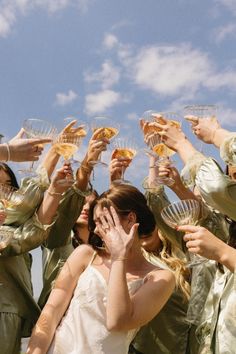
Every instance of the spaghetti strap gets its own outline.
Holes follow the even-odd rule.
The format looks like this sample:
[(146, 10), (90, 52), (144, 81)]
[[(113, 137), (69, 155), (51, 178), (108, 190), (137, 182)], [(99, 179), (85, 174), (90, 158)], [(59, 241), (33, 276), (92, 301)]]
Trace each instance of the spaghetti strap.
[(97, 254), (97, 253), (95, 250), (88, 265), (89, 266), (92, 264)]

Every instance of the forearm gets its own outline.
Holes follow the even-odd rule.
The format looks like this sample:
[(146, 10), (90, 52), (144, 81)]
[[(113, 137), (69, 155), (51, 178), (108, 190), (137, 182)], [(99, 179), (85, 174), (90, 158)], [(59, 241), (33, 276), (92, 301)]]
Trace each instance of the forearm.
[(236, 268), (236, 250), (232, 247), (231, 247), (226, 244), (222, 242), (222, 246), (220, 250), (219, 251), (219, 255), (216, 260), (217, 261), (222, 264), (226, 267), (232, 272), (234, 272)]
[(107, 309), (107, 328), (110, 330), (122, 330), (124, 323), (126, 323), (128, 318), (132, 315), (132, 306), (128, 290), (126, 277), (125, 264), (126, 260), (117, 260), (112, 262), (109, 278), (108, 288)]
[(87, 189), (90, 179), (91, 174), (93, 170), (93, 168), (89, 163), (86, 156), (82, 162), (80, 168), (78, 169), (76, 174), (77, 186), (81, 191), (85, 191)]
[(43, 224), (51, 224), (56, 214), (59, 203), (62, 197), (61, 193), (54, 192), (54, 190), (53, 189), (49, 187), (44, 196), (44, 198), (37, 213), (39, 221)]
[(220, 128), (218, 129), (216, 129), (213, 135), (212, 142), (217, 148), (219, 148), (224, 140), (232, 133), (224, 129)]
[(52, 146), (46, 155), (42, 163), (42, 164), (46, 170), (49, 178), (50, 178), (57, 164), (60, 157), (60, 155), (56, 153), (54, 147)]
[(8, 149), (7, 144), (0, 144), (0, 161), (5, 161), (7, 162), (9, 158), (8, 153)]
[(185, 139), (180, 141), (178, 145), (177, 146), (177, 152), (179, 155), (184, 164), (188, 163), (187, 162), (191, 157), (197, 151), (187, 138)]
[(59, 322), (59, 321), (56, 315), (55, 310), (52, 306), (46, 304), (43, 310), (33, 331), (28, 345), (27, 354), (46, 354), (51, 343), (57, 326)]
[(197, 198), (192, 191), (188, 188), (187, 188), (183, 185), (175, 185), (171, 186), (171, 188), (176, 195), (177, 195), (180, 200), (191, 199), (196, 199), (197, 201)]

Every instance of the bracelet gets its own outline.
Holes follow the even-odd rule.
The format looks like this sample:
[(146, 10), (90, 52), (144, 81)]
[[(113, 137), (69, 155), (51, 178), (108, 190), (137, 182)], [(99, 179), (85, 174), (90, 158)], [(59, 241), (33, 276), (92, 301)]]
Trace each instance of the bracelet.
[(5, 160), (5, 162), (11, 161), (10, 160), (11, 156), (10, 151), (10, 147), (8, 143), (6, 143), (2, 144), (6, 147), (7, 152), (7, 156)]
[(55, 192), (50, 192), (48, 189), (47, 192), (50, 196), (62, 196), (63, 193)]
[(92, 173), (91, 172), (93, 169), (93, 167), (90, 167), (86, 166), (82, 163), (80, 166), (81, 169), (88, 173)]

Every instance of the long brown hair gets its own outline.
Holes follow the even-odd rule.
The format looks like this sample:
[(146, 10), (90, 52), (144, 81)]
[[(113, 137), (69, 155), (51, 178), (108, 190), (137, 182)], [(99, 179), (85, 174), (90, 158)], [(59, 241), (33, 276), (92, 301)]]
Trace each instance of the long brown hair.
[(129, 185), (118, 185), (113, 187), (107, 191), (103, 193), (97, 198), (93, 202), (89, 210), (88, 225), (90, 233), (89, 239), (89, 243), (95, 248), (101, 246), (102, 242), (98, 235), (94, 234), (94, 231), (96, 226), (93, 217), (94, 209), (96, 205), (100, 205), (102, 207), (108, 207), (113, 206), (118, 214), (121, 218), (128, 215), (130, 212), (134, 212), (137, 218), (136, 222), (139, 223), (138, 232), (139, 238), (143, 235), (147, 235), (154, 231), (156, 225), (154, 216), (147, 204), (147, 201), (145, 197), (136, 187)]

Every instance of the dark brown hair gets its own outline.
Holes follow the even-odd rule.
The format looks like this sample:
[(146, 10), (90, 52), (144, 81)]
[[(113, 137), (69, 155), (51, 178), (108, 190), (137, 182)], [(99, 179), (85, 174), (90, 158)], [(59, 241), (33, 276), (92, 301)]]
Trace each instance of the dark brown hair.
[(143, 235), (147, 235), (154, 231), (156, 225), (154, 216), (147, 204), (147, 201), (144, 195), (136, 188), (130, 185), (124, 185), (120, 184), (122, 185), (113, 186), (107, 191), (103, 193), (97, 198), (92, 202), (89, 212), (88, 222), (88, 226), (90, 233), (89, 238), (89, 242), (94, 248), (101, 246), (102, 242), (98, 235), (94, 234), (94, 231), (96, 226), (93, 217), (95, 205), (99, 205), (103, 208), (104, 207), (110, 208), (110, 205), (114, 207), (120, 218), (127, 216), (131, 212), (136, 213), (137, 223), (139, 223), (138, 232), (139, 238)]
[(19, 189), (19, 186), (15, 175), (11, 168), (5, 163), (1, 162), (0, 163), (0, 170), (2, 170), (7, 173), (10, 178), (11, 182), (11, 186), (16, 188)]

